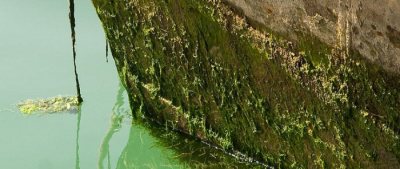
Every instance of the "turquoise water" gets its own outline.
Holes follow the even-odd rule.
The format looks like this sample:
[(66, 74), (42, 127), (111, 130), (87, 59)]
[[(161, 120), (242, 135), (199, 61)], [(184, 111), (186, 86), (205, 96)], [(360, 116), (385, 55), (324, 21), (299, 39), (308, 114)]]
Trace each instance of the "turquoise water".
[(110, 56), (107, 64), (105, 56), (105, 44), (104, 33), (90, 0), (84, 0), (76, 1), (77, 61), (78, 70), (84, 102), (79, 113), (59, 113), (40, 115), (26, 116), (20, 113), (15, 105), (19, 102), (26, 99), (45, 98), (61, 95), (76, 95), (75, 86), (68, 15), (68, 0), (2, 0), (0, 7), (0, 111), (0, 169), (63, 169), (80, 168), (84, 169), (99, 168), (186, 168), (176, 157), (176, 152), (171, 149), (161, 146), (157, 138), (145, 127), (132, 123), (125, 90), (120, 84), (115, 66)]

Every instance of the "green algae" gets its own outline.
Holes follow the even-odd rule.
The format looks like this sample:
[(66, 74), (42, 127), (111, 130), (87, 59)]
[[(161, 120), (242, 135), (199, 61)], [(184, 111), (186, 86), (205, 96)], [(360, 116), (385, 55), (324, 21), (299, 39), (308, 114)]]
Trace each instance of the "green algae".
[[(138, 142), (146, 146), (148, 145), (146, 137), (152, 136), (157, 140), (153, 146), (159, 146), (171, 150), (172, 155), (167, 160), (179, 162), (176, 165), (172, 164), (158, 166), (158, 163), (152, 164), (149, 159), (149, 164), (142, 165), (141, 167), (165, 168), (270, 168), (261, 164), (254, 163), (246, 163), (245, 159), (238, 160), (240, 154), (235, 154), (232, 152), (226, 152), (212, 144), (202, 142), (195, 137), (181, 134), (179, 130), (177, 130), (159, 125), (149, 117), (144, 119), (133, 119), (131, 128), (129, 134), (129, 138), (118, 159), (117, 166), (116, 168), (131, 168), (140, 167), (136, 162), (137, 159), (132, 159), (133, 154), (137, 154), (137, 152), (142, 150), (147, 151), (138, 147)], [(119, 132), (122, 124), (121, 123), (125, 121), (130, 121), (132, 116), (131, 112), (124, 107), (124, 98), (123, 93), (125, 90), (121, 84), (115, 104), (112, 110), (111, 121), (110, 126), (101, 144), (98, 162), (98, 168), (110, 168), (110, 143), (115, 135)], [(142, 133), (141, 128), (143, 128), (149, 132)]]
[[(312, 37), (303, 34), (297, 44), (271, 32), (265, 32), (255, 29), (242, 18), (234, 14), (231, 9), (219, 1), (196, 1), (192, 0), (168, 1), (130, 1), (130, 3), (113, 3), (99, 0), (95, 0), (94, 4), (106, 31), (121, 79), (127, 89), (134, 116), (152, 118), (160, 124), (198, 138), (205, 142), (212, 143), (227, 151), (239, 151), (247, 156), (279, 168), (337, 168), (371, 166), (379, 167), (386, 159), (399, 159), (399, 136), (396, 126), (399, 116), (399, 77), (389, 74), (353, 53), (346, 58), (342, 57), (341, 52), (321, 43)], [(392, 160), (388, 165), (400, 165)], [(380, 154), (376, 153), (379, 148)]]
[(31, 99), (23, 101), (17, 105), (22, 114), (28, 115), (39, 114), (41, 113), (44, 114), (60, 112), (73, 112), (77, 110), (78, 110), (79, 104), (78, 98), (75, 96), (59, 96), (57, 97), (49, 98), (45, 99), (41, 99), (31, 100)]

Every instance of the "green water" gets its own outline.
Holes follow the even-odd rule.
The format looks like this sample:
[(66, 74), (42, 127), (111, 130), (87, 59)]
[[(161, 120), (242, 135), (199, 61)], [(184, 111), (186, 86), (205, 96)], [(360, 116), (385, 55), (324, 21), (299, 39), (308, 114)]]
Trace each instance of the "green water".
[(68, 15), (68, 0), (2, 0), (0, 7), (0, 111), (0, 169), (63, 169), (80, 168), (84, 169), (99, 168), (185, 168), (184, 164), (175, 158), (176, 154), (174, 150), (161, 145), (159, 139), (152, 134), (148, 128), (132, 123), (126, 93), (119, 81), (113, 60), (109, 57), (110, 62), (106, 62), (104, 33), (90, 0), (82, 0), (76, 1), (77, 61), (78, 70), (84, 102), (79, 113), (58, 113), (45, 115), (25, 116), (18, 111), (15, 105), (22, 100), (34, 98), (46, 98), (61, 95), (76, 95), (75, 86)]

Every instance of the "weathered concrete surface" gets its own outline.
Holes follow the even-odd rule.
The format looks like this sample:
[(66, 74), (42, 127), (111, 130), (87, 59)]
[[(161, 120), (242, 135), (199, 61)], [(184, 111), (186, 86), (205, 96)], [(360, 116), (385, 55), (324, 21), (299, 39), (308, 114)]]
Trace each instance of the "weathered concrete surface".
[(102, 22), (122, 81), (127, 90), (134, 115), (138, 117), (150, 118), (167, 127), (176, 129), (239, 155), (250, 161), (257, 160), (276, 167), (291, 168), (399, 168), (400, 150), (399, 134), (400, 130), (400, 77), (383, 70), (378, 64), (372, 63), (347, 49), (348, 36), (341, 34), (342, 43), (339, 50), (334, 50), (313, 36), (298, 36), (298, 41), (289, 41), (281, 36), (264, 30), (265, 25), (252, 26), (249, 19), (241, 17), (235, 10), (218, 0), (126, 0), (122, 1), (94, 0), (95, 7)]
[[(349, 45), (349, 47), (361, 53), (363, 57), (367, 58), (373, 62), (382, 66), (387, 70), (400, 73), (400, 0), (382, 0), (378, 1), (374, 0), (224, 0), (242, 11), (244, 15), (264, 25), (273, 30), (291, 38), (297, 41), (299, 33), (309, 33), (317, 37), (323, 42), (333, 46), (342, 46)], [(346, 36), (351, 39), (346, 44)]]

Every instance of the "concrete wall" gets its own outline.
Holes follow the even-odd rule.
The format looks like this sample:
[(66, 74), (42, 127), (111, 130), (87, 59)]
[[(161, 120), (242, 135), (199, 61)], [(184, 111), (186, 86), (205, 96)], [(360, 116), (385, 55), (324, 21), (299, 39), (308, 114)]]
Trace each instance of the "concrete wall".
[(381, 65), (387, 70), (400, 73), (400, 0), (298, 0), (224, 0), (239, 9), (248, 17), (260, 23), (273, 30), (296, 40), (298, 32), (307, 32), (314, 35), (324, 42), (331, 46), (343, 47), (344, 48), (349, 47), (358, 51), (366, 58), (375, 63)]

